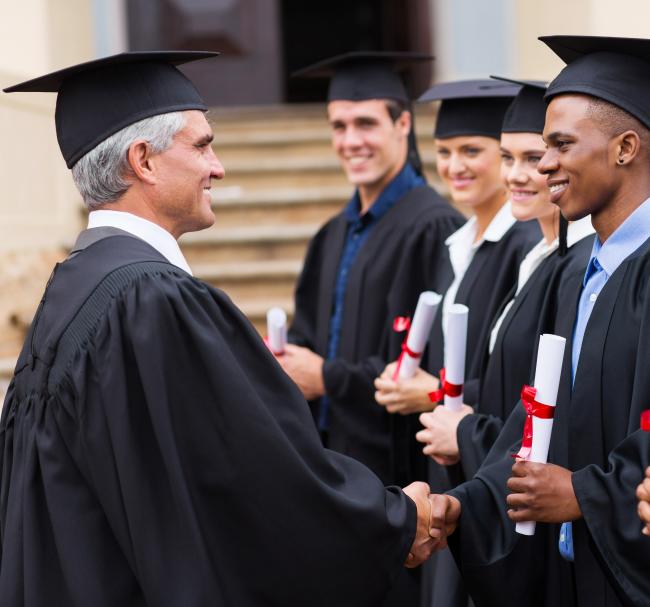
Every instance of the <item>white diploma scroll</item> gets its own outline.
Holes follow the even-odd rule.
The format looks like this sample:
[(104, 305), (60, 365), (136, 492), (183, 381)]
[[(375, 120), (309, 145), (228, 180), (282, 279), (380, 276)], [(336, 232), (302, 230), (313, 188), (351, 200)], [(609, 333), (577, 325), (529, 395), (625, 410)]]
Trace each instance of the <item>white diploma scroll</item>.
[[(534, 386), (536, 390), (535, 401), (555, 408), (563, 361), (566, 339), (552, 334), (542, 334), (540, 338), (535, 371)], [(533, 435), (530, 456), (526, 459), (533, 462), (546, 463), (548, 455), (553, 423), (553, 419), (544, 419), (533, 416), (532, 420), (533, 428)], [(535, 534), (535, 521), (517, 522), (516, 527), (517, 533), (530, 536)]]
[[(450, 308), (447, 318), (447, 324), (445, 336), (444, 356), (445, 368), (445, 381), (452, 384), (459, 385), (464, 384), (468, 317), (469, 311), (468, 307), (462, 304), (453, 304)], [(444, 401), (445, 407), (455, 411), (459, 410), (463, 403), (463, 392), (458, 396), (449, 396), (445, 394)]]
[[(432, 324), (442, 296), (435, 292), (431, 291), (425, 291), (420, 294), (419, 298), (408, 335), (406, 345), (409, 351), (421, 354), (425, 346), (430, 334)], [(421, 362), (421, 356), (414, 357), (405, 352), (401, 355), (401, 361), (398, 375), (398, 379), (408, 379), (414, 375)]]
[(285, 348), (287, 341), (287, 315), (281, 308), (273, 307), (268, 310), (267, 315), (267, 342), (270, 349), (275, 355), (280, 355), (284, 353)]

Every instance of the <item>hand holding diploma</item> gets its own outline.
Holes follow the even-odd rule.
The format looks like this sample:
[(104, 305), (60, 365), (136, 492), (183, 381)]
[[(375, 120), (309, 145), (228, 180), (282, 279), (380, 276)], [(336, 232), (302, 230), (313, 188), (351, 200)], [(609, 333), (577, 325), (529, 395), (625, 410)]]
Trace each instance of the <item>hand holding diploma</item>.
[(432, 391), (438, 389), (439, 383), (438, 379), (420, 368), (415, 369), (415, 374), (409, 379), (393, 380), (397, 363), (393, 362), (388, 365), (379, 377), (374, 380), (376, 402), (385, 408), (388, 413), (404, 415), (426, 411), (430, 411), (434, 405), (430, 401), (428, 394)]
[(458, 410), (451, 409), (447, 407), (436, 407), (435, 411), (420, 415), (419, 420), (425, 429), (419, 431), (415, 437), (419, 442), (424, 443), (423, 454), (432, 457), (439, 465), (451, 465), (457, 463), (460, 458), (459, 448), (457, 438), (457, 431), (459, 423), (465, 416), (474, 413), (473, 409), (464, 403)]
[(399, 317), (394, 320), (393, 329), (400, 332), (408, 328), (408, 334), (402, 346), (402, 353), (397, 361), (389, 364), (374, 382), (376, 402), (381, 406), (385, 407), (387, 412), (404, 415), (431, 410), (432, 406), (427, 394), (438, 387), (438, 379), (419, 368), (421, 356), (430, 333), (431, 327), (441, 299), (440, 295), (432, 291), (425, 291), (420, 295), (412, 323), (406, 318)]
[(559, 336), (547, 334), (540, 337), (535, 376), (534, 387), (524, 386), (522, 393), (522, 402), (527, 414), (521, 448), (517, 456), (518, 460), (513, 467), (513, 475), (506, 484), (513, 493), (507, 499), (508, 505), (516, 510), (508, 510), (509, 517), (517, 523), (516, 532), (526, 535), (534, 535), (535, 521), (546, 522), (564, 522), (580, 518), (581, 514), (571, 483), (571, 472), (559, 466), (546, 464), (552, 430), (554, 409), (557, 397), (566, 340)]

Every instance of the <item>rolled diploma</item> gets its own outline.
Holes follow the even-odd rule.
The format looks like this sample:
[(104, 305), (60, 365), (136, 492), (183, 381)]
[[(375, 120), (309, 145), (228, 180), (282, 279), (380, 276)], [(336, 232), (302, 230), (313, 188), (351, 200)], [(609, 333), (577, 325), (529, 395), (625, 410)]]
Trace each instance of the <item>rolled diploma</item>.
[[(435, 292), (431, 291), (425, 291), (420, 294), (407, 339), (407, 346), (410, 351), (422, 353), (430, 333), (432, 324), (442, 296)], [(398, 379), (407, 379), (413, 376), (420, 364), (421, 357), (414, 358), (407, 354), (403, 356), (398, 376)]]
[(273, 307), (268, 310), (267, 315), (267, 329), (268, 343), (269, 347), (274, 354), (279, 355), (284, 353), (285, 348), (287, 341), (287, 315), (281, 308)]
[[(447, 327), (445, 339), (445, 353), (444, 357), (446, 381), (453, 384), (464, 384), (468, 316), (469, 310), (467, 306), (455, 303), (451, 306), (447, 319)], [(444, 395), (444, 406), (452, 410), (459, 410), (463, 403), (463, 393), (459, 396), (455, 397)]]
[[(551, 334), (542, 334), (540, 338), (535, 372), (534, 385), (536, 392), (535, 401), (554, 407), (556, 404), (566, 341), (563, 337)], [(553, 424), (553, 419), (541, 419), (533, 416), (533, 437), (530, 456), (527, 461), (542, 463), (547, 463), (548, 454)], [(516, 532), (525, 535), (535, 535), (535, 521), (517, 522), (516, 527)]]

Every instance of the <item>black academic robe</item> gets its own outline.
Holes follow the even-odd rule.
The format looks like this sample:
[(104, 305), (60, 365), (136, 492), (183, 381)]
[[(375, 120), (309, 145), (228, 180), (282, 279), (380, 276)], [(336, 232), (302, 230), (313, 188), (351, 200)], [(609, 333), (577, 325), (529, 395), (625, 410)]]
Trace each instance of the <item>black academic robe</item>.
[[(462, 225), (465, 219), (428, 185), (411, 190), (396, 203), (372, 230), (354, 262), (348, 277), (338, 357), (325, 362), (323, 370), (324, 381), (330, 405), (329, 447), (365, 463), (386, 483), (404, 485), (412, 481), (426, 479), (426, 462), (419, 449), (413, 448), (413, 436), (417, 429), (417, 416), (390, 415), (375, 402), (373, 382), (387, 364), (398, 357), (404, 336), (391, 330), (395, 316), (412, 316), (420, 293), (426, 290), (444, 291), (452, 278), (445, 239)], [(345, 215), (341, 213), (326, 223), (311, 241), (295, 294), (295, 315), (289, 334), (289, 341), (308, 347), (325, 358), (327, 352), (329, 325), (332, 312), (336, 278), (348, 227)]]
[(397, 488), (388, 488), (361, 463), (323, 448), (303, 396), (274, 359), (250, 323), (225, 295), (173, 266), (146, 243), (130, 236), (111, 236), (95, 243), (56, 267), (19, 358), (0, 421), (0, 605), (36, 607), (197, 606), (377, 606), (402, 568), (415, 532), (415, 505)]
[[(538, 221), (515, 222), (498, 242), (484, 241), (476, 251), (459, 285), (454, 301), (469, 307), (464, 392), (464, 402), (474, 404), (477, 400), (479, 378), (483, 347), (487, 342), (494, 317), (517, 283), (519, 266), (528, 252), (541, 238)], [(424, 567), (423, 597), (422, 604), (428, 607), (464, 607), (467, 603), (467, 597), (451, 555), (445, 549)], [(443, 492), (461, 482), (463, 478), (460, 464), (444, 467), (428, 459), (428, 480), (432, 491), (438, 493)], [(442, 314), (438, 313), (434, 321), (429, 342), (427, 370), (437, 376), (444, 363), (444, 344), (442, 326)]]
[[(541, 332), (540, 328), (548, 325), (549, 319), (545, 318), (551, 311), (546, 303), (546, 294), (553, 275), (555, 280), (559, 280), (564, 273), (572, 273), (585, 269), (592, 249), (594, 236), (590, 234), (569, 248), (565, 256), (560, 257), (556, 251), (543, 260), (524, 285), (519, 293), (515, 295), (516, 285), (503, 303), (486, 335), (478, 385), (478, 402), (475, 408), (477, 412), (463, 418), (458, 426), (457, 433), (463, 480), (471, 479), (479, 468), (496, 439), (510, 413), (519, 400), (522, 386), (533, 381), (536, 345)], [(512, 305), (505, 316), (497, 334), (493, 351), (489, 354), (489, 341), (494, 325), (505, 307), (512, 300)]]
[[(517, 281), (519, 266), (528, 252), (540, 239), (542, 235), (537, 221), (515, 222), (498, 242), (484, 241), (476, 251), (459, 285), (454, 302), (466, 305), (469, 309), (467, 335), (464, 399), (467, 404), (474, 404), (478, 397), (478, 381), (483, 354), (482, 345), (487, 342), (494, 317)], [(429, 353), (427, 367), (430, 372), (437, 376), (444, 363), (444, 343), (442, 327), (442, 313), (436, 315), (429, 340)]]
[(585, 269), (562, 278), (551, 291), (555, 310), (554, 321), (546, 330), (567, 337), (566, 348), (548, 461), (573, 470), (572, 484), (584, 518), (573, 523), (574, 565), (562, 560), (557, 547), (559, 525), (538, 523), (534, 538), (518, 536), (506, 515), (506, 482), (513, 464), (510, 455), (519, 448), (525, 418), (521, 405), (513, 410), (495, 444), (475, 478), (451, 491), (463, 503), (459, 528), (449, 541), (476, 605), (539, 605), (545, 607), (595, 607), (646, 606), (650, 604), (650, 578), (647, 565), (650, 560), (650, 540), (641, 534), (641, 523), (637, 517), (635, 490), (650, 462), (650, 435), (639, 430), (640, 413), (650, 404), (650, 280), (650, 239), (618, 267), (599, 294), (586, 328), (574, 384), (571, 390), (571, 355), (573, 327)]

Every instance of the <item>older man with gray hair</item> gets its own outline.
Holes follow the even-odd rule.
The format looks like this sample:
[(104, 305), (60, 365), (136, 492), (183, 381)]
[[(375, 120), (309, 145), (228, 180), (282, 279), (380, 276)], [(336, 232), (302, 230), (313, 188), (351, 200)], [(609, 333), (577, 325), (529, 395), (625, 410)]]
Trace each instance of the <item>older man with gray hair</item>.
[(402, 567), (419, 565), (442, 537), (431, 520), (427, 485), (418, 482), (404, 489), (386, 487), (360, 463), (323, 449), (301, 392), (282, 370), (252, 327), (226, 295), (193, 278), (176, 240), (184, 232), (206, 228), (214, 222), (210, 201), (210, 182), (225, 175), (211, 145), (213, 133), (203, 113), (208, 109), (192, 84), (175, 66), (213, 53), (168, 53), (127, 53), (78, 65), (5, 90), (57, 92), (56, 127), (61, 151), (90, 212), (89, 229), (81, 234), (69, 258), (55, 268), (19, 358), (0, 422), (0, 604), (36, 606), (224, 605), (241, 607), (265, 605), (377, 605)]

